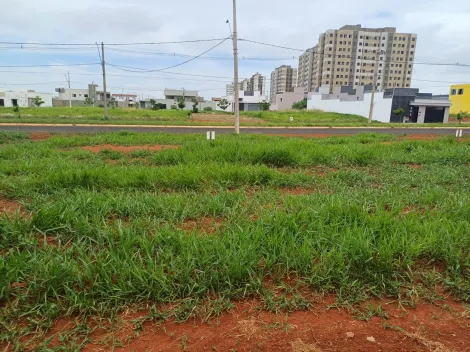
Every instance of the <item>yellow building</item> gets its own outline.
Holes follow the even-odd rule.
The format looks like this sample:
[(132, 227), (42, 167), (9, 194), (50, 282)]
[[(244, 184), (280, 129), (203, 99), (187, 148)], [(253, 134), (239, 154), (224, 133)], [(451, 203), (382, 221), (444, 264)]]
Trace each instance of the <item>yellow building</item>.
[(458, 85), (452, 85), (450, 91), (450, 99), (452, 104), (451, 108), (450, 113), (455, 114), (462, 112), (460, 111), (470, 113), (470, 84), (462, 84)]

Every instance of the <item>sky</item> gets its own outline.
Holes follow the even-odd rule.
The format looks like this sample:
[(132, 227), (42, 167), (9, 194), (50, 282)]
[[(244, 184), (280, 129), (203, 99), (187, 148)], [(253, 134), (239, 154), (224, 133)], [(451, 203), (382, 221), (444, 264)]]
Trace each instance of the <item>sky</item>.
[[(233, 50), (231, 40), (221, 40), (230, 36), (229, 19), (233, 30), (232, 0), (175, 0), (162, 2), (151, 0), (84, 0), (73, 2), (54, 0), (0, 0), (1, 8), (9, 10), (0, 12), (0, 42), (90, 44), (86, 46), (49, 46), (17, 45), (0, 43), (0, 90), (16, 90), (33, 89), (39, 92), (54, 92), (55, 88), (67, 86), (65, 74), (70, 71), (71, 88), (86, 88), (88, 83), (102, 84), (100, 60), (95, 42), (111, 44), (221, 39), (214, 41), (152, 45), (105, 46), (105, 57), (108, 89), (113, 93), (134, 93), (141, 97), (162, 98), (164, 88), (199, 90), (199, 96), (209, 99), (225, 95), (225, 85), (233, 80)], [(270, 78), (270, 73), (277, 67), (284, 64), (297, 68), (300, 51), (277, 48), (246, 42), (244, 39), (304, 50), (316, 45), (319, 34), (329, 29), (337, 29), (346, 24), (360, 24), (364, 27), (396, 27), (398, 32), (418, 34), (415, 62), (449, 63), (470, 64), (470, 0), (396, 0), (392, 2), (364, 0), (357, 2), (338, 0), (329, 1), (303, 0), (279, 1), (237, 0), (237, 16), (239, 43), (239, 78), (246, 78), (258, 72)], [(450, 83), (470, 83), (470, 66), (443, 66), (415, 64), (412, 85), (424, 92), (448, 95)], [(218, 45), (208, 53), (186, 64), (160, 72), (139, 72), (143, 69), (158, 70), (179, 64)], [(37, 65), (68, 65), (72, 64), (95, 64), (79, 66), (11, 67)], [(123, 70), (110, 65), (118, 65), (136, 68)]]

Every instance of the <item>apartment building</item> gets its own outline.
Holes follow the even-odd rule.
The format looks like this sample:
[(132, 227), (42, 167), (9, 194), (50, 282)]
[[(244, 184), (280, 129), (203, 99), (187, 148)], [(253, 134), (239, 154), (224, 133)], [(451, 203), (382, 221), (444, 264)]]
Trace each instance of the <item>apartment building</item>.
[(378, 90), (389, 88), (410, 88), (417, 41), (417, 35), (409, 33), (397, 33), (395, 27), (375, 28), (363, 28), (359, 25), (346, 25), (337, 30), (329, 30), (319, 36), (318, 44), (299, 57), (299, 87), (303, 87), (306, 92), (314, 91), (321, 87), (328, 88), (330, 92), (334, 91), (335, 87), (371, 85), (375, 82)]
[[(225, 96), (229, 96), (234, 94), (234, 86), (233, 81), (231, 84), (227, 84), (226, 87), (226, 92)], [(239, 90), (241, 89), (241, 85), (239, 82), (238, 85)]]
[(287, 65), (282, 65), (274, 70), (271, 74), (270, 93), (270, 102), (273, 103), (276, 101), (276, 94), (288, 92), (293, 92), (295, 87), (297, 86), (297, 70)]
[(266, 77), (258, 73), (256, 73), (251, 77), (250, 82), (250, 86), (252, 91), (259, 91), (261, 95), (265, 95), (266, 93)]

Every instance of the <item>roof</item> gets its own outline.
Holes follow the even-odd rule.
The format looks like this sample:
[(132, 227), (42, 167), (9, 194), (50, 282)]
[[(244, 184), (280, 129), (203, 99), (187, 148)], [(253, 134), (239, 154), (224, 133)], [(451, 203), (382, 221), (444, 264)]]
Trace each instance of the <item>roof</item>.
[(450, 107), (452, 103), (448, 100), (436, 99), (415, 99), (415, 101), (411, 102), (410, 103), (411, 106), (420, 106), (439, 107)]
[(119, 97), (137, 97), (137, 95), (133, 94), (112, 94), (112, 96)]

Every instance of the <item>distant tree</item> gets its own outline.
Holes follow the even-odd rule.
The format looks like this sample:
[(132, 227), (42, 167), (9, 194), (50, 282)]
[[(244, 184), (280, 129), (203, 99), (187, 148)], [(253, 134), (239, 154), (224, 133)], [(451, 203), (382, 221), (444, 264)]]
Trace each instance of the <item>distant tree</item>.
[(172, 110), (176, 110), (179, 108), (175, 105), (171, 105), (170, 108)]
[(89, 97), (86, 97), (84, 103), (86, 105), (93, 105), (93, 99)]
[(203, 111), (209, 112), (213, 111), (213, 108), (211, 107), (204, 107)]
[(13, 112), (17, 113), (17, 117), (20, 118), (21, 118), (20, 107), (17, 105), (13, 107)]
[(179, 97), (177, 100), (177, 105), (180, 110), (183, 110), (186, 106), (186, 105), (185, 101), (183, 97)]
[(159, 107), (157, 107), (157, 104), (155, 99), (151, 99), (149, 100), (150, 108), (153, 110), (158, 110)]
[(307, 109), (307, 98), (304, 98), (304, 99), (300, 101), (293, 104), (292, 107), (294, 109), (299, 110), (303, 110)]
[(192, 108), (192, 112), (194, 113), (198, 113), (198, 102), (196, 98), (193, 98), (192, 101), (193, 105)]
[(404, 109), (400, 107), (395, 110), (393, 110), (393, 112), (396, 116), (400, 116), (404, 113)]
[(217, 105), (218, 105), (218, 107), (225, 111), (228, 108), (229, 104), (228, 100), (224, 98), (225, 99), (221, 99)]
[(33, 97), (33, 102), (35, 106), (36, 104), (36, 107), (40, 107), (41, 105), (45, 103), (42, 99), (41, 97), (37, 96), (34, 99)]
[(463, 119), (464, 119), (465, 116), (467, 116), (467, 112), (460, 111), (460, 112), (456, 114), (456, 117), (459, 122), (459, 124), (461, 124)]
[(259, 104), (261, 110), (264, 111), (268, 111), (270, 107), (271, 104), (268, 102), (264, 101)]
[(110, 107), (110, 105), (113, 109), (116, 108), (117, 104), (117, 102), (115, 98), (113, 97), (112, 96), (108, 102), (108, 107)]

